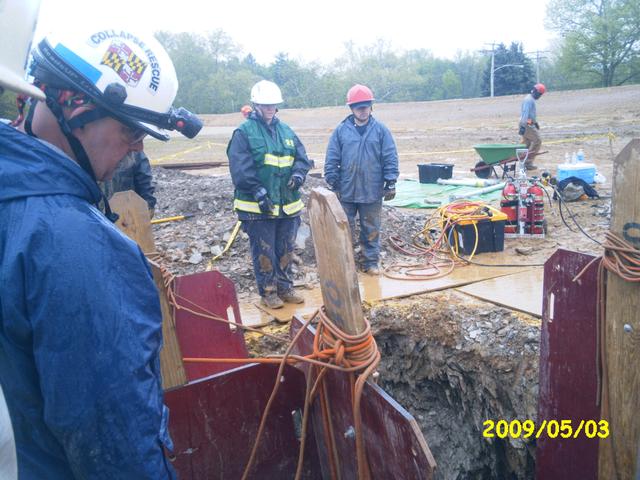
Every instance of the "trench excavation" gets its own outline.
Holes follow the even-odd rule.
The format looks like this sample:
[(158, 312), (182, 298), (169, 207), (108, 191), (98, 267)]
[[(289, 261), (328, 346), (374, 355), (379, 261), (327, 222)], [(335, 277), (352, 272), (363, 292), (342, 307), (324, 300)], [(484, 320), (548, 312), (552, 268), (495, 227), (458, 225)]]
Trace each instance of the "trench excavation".
[(535, 440), (483, 438), (484, 420), (537, 419), (538, 357), (541, 321), (533, 317), (477, 300), (456, 291), (447, 291), (427, 294), (400, 301), (388, 302), (369, 308), (367, 315), (373, 325), (375, 338), (382, 355), (380, 385), (416, 418), (437, 462), (436, 478), (444, 480), (465, 479), (519, 479), (532, 478), (535, 471)]

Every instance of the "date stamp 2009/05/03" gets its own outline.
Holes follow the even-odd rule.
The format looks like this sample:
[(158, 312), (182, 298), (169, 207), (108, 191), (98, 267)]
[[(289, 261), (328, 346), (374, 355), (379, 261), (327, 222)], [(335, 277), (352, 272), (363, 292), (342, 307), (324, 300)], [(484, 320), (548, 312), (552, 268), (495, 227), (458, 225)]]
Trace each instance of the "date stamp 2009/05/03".
[(532, 437), (538, 439), (545, 435), (549, 438), (577, 439), (582, 435), (589, 439), (598, 438), (606, 439), (609, 435), (609, 423), (605, 420), (582, 420), (578, 421), (566, 420), (544, 420), (538, 425), (532, 420), (527, 420), (521, 421), (516, 419), (511, 421), (503, 420), (494, 421), (490, 419), (483, 422), (484, 429), (482, 435), (486, 438), (522, 438), (526, 439)]

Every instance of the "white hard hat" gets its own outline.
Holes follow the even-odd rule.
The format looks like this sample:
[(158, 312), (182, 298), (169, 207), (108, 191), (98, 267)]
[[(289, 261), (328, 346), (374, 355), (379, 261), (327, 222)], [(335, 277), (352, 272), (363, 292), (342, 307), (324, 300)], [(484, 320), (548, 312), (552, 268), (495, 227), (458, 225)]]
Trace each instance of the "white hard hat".
[(25, 79), (25, 68), (37, 19), (40, 4), (40, 0), (0, 0), (0, 49), (0, 87), (40, 99), (44, 99), (44, 93), (36, 87), (28, 83)]
[(256, 104), (273, 105), (283, 103), (281, 91), (279, 87), (273, 82), (265, 80), (261, 80), (252, 87), (250, 101)]
[(54, 89), (67, 89), (83, 93), (106, 114), (124, 123), (142, 129), (159, 140), (168, 140), (167, 130), (177, 130), (190, 138), (197, 134), (202, 125), (197, 117), (184, 109), (175, 110), (172, 106), (178, 87), (178, 82), (173, 64), (166, 51), (152, 35), (144, 35), (121, 29), (90, 30), (85, 34), (49, 36), (40, 42), (33, 52), (34, 60), (30, 72), (38, 81)]

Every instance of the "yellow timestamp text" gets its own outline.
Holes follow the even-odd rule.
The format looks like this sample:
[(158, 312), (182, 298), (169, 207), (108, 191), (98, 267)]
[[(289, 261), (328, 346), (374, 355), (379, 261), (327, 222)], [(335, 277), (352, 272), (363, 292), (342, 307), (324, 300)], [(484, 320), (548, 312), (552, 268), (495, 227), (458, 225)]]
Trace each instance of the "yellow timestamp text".
[(511, 421), (503, 420), (494, 421), (490, 419), (483, 422), (483, 437), (488, 438), (523, 438), (525, 439), (533, 437), (538, 439), (544, 436), (554, 439), (559, 437), (565, 439), (571, 438), (576, 439), (582, 435), (587, 438), (592, 439), (597, 437), (603, 439), (609, 437), (609, 423), (605, 420), (579, 420), (543, 420), (539, 425), (530, 419), (522, 421), (516, 419)]

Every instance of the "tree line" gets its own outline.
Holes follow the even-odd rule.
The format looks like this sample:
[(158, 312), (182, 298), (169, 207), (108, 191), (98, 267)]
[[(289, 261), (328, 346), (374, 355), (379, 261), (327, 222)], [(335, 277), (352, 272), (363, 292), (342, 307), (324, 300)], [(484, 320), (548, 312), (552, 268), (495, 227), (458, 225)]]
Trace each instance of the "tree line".
[[(396, 51), (389, 42), (380, 39), (371, 45), (363, 46), (347, 43), (342, 54), (329, 65), (301, 62), (281, 51), (269, 65), (259, 64), (250, 53), (245, 53), (223, 29), (204, 34), (156, 32), (157, 39), (165, 46), (175, 65), (180, 85), (176, 103), (198, 113), (225, 113), (238, 111), (248, 101), (251, 86), (260, 79), (270, 79), (282, 88), (286, 108), (307, 108), (345, 104), (346, 90), (355, 83), (364, 83), (372, 88), (379, 102), (427, 101), (486, 96), (490, 95), (491, 57), (489, 52), (460, 52), (452, 59), (437, 58), (427, 49)], [(493, 47), (494, 95), (524, 94), (539, 80), (552, 90), (558, 90), (613, 86), (640, 82), (640, 2), (636, 0), (551, 0), (547, 8), (546, 26), (559, 34), (559, 39), (548, 53), (527, 52), (522, 43), (498, 44)], [(15, 115), (14, 96), (5, 93), (0, 99), (0, 116), (9, 117)]]
[[(264, 78), (275, 82), (282, 88), (286, 108), (306, 108), (344, 104), (346, 91), (355, 83), (364, 83), (372, 88), (379, 102), (425, 101), (486, 96), (490, 94), (491, 70), (491, 52), (460, 52), (452, 59), (437, 58), (427, 49), (398, 52), (383, 38), (370, 45), (358, 47), (352, 43), (346, 44), (342, 55), (329, 65), (302, 62), (292, 58), (285, 52), (279, 53), (270, 65), (259, 64), (251, 54), (243, 55), (241, 48), (222, 29), (206, 34), (158, 32), (157, 36), (172, 57), (181, 83), (177, 103), (200, 113), (223, 113), (236, 111), (248, 101), (250, 88), (257, 81)], [(640, 82), (640, 2), (636, 0), (551, 0), (548, 6), (546, 26), (559, 34), (559, 39), (549, 52), (526, 52), (522, 43), (498, 44), (493, 49), (494, 95), (527, 93), (535, 82), (542, 81), (550, 90), (558, 90), (613, 86)]]

